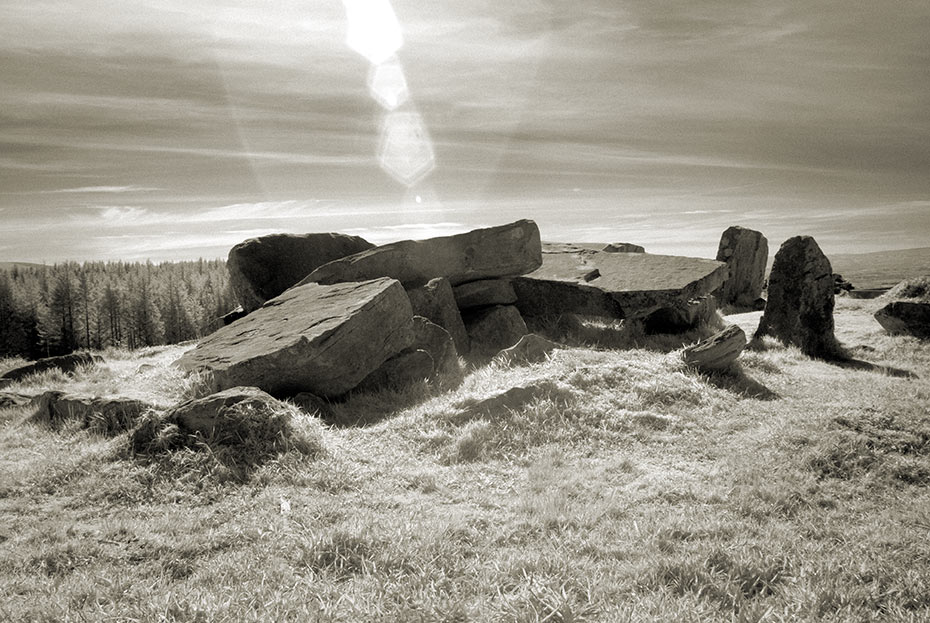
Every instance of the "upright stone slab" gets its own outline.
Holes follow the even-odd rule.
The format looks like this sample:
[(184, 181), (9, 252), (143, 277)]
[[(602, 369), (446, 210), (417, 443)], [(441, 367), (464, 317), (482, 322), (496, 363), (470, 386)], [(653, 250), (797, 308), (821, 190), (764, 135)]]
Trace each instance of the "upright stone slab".
[(328, 286), (309, 284), (288, 290), (248, 316), (213, 333), (179, 359), (177, 364), (185, 370), (205, 370), (210, 374), (216, 391), (241, 385), (257, 387), (275, 396), (286, 396), (307, 392), (324, 397), (336, 397), (347, 392), (388, 359), (413, 343), (413, 313), (405, 291), (397, 281), (390, 278)]
[(757, 231), (737, 226), (730, 226), (721, 236), (716, 259), (725, 262), (729, 268), (729, 276), (716, 294), (719, 304), (749, 309), (760, 296), (763, 288), (768, 254), (768, 244), (764, 235)]
[(407, 290), (414, 314), (423, 317), (445, 329), (451, 336), (459, 354), (467, 354), (470, 348), (468, 336), (449, 281), (443, 277), (430, 280), (426, 285)]
[(813, 238), (809, 236), (797, 236), (784, 241), (775, 257), (769, 277), (767, 304), (754, 337), (773, 336), (784, 343), (798, 346), (806, 354), (817, 357), (831, 358), (841, 355), (841, 349), (835, 337), (833, 313), (834, 306), (833, 273), (830, 263)]
[(616, 318), (643, 318), (660, 309), (682, 306), (692, 299), (708, 294), (722, 284), (726, 277), (726, 264), (712, 260), (640, 253), (611, 253), (580, 249), (566, 244), (562, 247), (550, 246), (543, 253), (543, 265), (527, 276), (515, 277), (511, 281), (518, 298), (516, 305), (524, 316), (557, 316), (567, 314)]
[(308, 275), (300, 284), (313, 283), (329, 284), (385, 277), (397, 279), (409, 288), (420, 286), (437, 277), (446, 277), (453, 286), (473, 280), (524, 274), (534, 270), (541, 265), (541, 245), (538, 228), (533, 221), (522, 220), (507, 225), (475, 230), (462, 234), (416, 241), (410, 240), (388, 244), (325, 264)]
[(248, 313), (258, 308), (268, 300), (277, 296), (301, 280), (318, 267), (328, 262), (372, 248), (373, 244), (359, 237), (335, 233), (311, 233), (302, 235), (288, 234), (275, 234), (249, 239), (234, 246), (229, 253), (227, 263), (231, 286), (244, 311)]

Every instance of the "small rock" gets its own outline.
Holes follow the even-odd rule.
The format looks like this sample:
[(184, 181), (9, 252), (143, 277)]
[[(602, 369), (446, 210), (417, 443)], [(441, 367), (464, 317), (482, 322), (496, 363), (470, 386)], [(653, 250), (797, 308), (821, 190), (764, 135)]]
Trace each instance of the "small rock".
[(686, 364), (694, 366), (707, 371), (713, 371), (725, 369), (738, 357), (747, 344), (746, 335), (738, 325), (732, 325), (695, 345), (683, 349), (682, 358)]
[(503, 363), (511, 363), (522, 362), (531, 363), (544, 360), (555, 350), (563, 347), (561, 344), (549, 340), (534, 333), (530, 333), (525, 335), (513, 346), (499, 352), (493, 359)]
[(930, 339), (930, 303), (907, 301), (893, 301), (874, 313), (874, 317), (888, 333), (908, 335), (924, 340)]
[(614, 253), (644, 253), (645, 251), (644, 247), (631, 243), (617, 242), (606, 245), (602, 250), (603, 252)]
[(256, 387), (238, 386), (200, 398), (186, 401), (167, 411), (163, 417), (164, 421), (177, 424), (183, 433), (198, 433), (208, 438), (215, 436), (217, 432), (217, 426), (226, 411), (233, 408), (262, 410), (280, 408), (280, 402), (265, 392)]
[(513, 306), (495, 306), (487, 308), (483, 308), (468, 313), (463, 317), (470, 340), (472, 352), (479, 355), (492, 356), (500, 351), (516, 344), (528, 331), (525, 323), (519, 311)]
[(480, 399), (471, 398), (460, 401), (452, 406), (462, 411), (462, 417), (468, 418), (482, 416), (500, 415), (504, 411), (511, 411), (516, 410), (532, 402), (559, 394), (561, 390), (555, 382), (547, 380), (540, 380), (529, 384), (516, 386)]

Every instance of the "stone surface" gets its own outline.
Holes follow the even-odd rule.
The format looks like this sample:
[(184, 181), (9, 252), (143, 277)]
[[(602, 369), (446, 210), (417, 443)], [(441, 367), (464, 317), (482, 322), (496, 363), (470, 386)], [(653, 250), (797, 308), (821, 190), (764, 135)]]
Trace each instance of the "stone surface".
[(762, 293), (768, 256), (768, 243), (764, 235), (757, 231), (733, 225), (723, 232), (720, 240), (716, 260), (725, 262), (729, 269), (729, 277), (715, 294), (720, 304), (749, 310)]
[(645, 317), (659, 309), (684, 305), (688, 300), (708, 294), (723, 283), (727, 270), (725, 264), (712, 260), (640, 253), (608, 253), (579, 249), (566, 244), (562, 250), (550, 244), (543, 254), (543, 265), (531, 274), (511, 279), (518, 298), (517, 305), (525, 316), (556, 316), (572, 313), (582, 316), (602, 316), (616, 319)]
[(421, 316), (414, 316), (413, 321), (414, 340), (412, 348), (423, 350), (429, 353), (434, 363), (434, 373), (442, 375), (454, 375), (461, 372), (461, 366), (455, 345), (449, 333), (442, 327)]
[(289, 396), (305, 391), (324, 397), (335, 397), (348, 392), (385, 361), (410, 346), (413, 340), (412, 310), (406, 293), (397, 281), (388, 278), (327, 286), (312, 284), (292, 288), (244, 318), (213, 333), (180, 358), (176, 364), (187, 371), (204, 370), (208, 372), (217, 391), (240, 385), (253, 385), (276, 396)]
[(23, 394), (8, 392), (0, 392), (0, 408), (12, 408), (26, 405), (30, 403), (32, 397)]
[(514, 306), (493, 306), (472, 311), (463, 316), (470, 340), (472, 353), (480, 355), (492, 356), (500, 351), (516, 344), (528, 331), (525, 323), (518, 309)]
[(424, 317), (448, 331), (454, 341), (456, 349), (460, 354), (467, 354), (470, 348), (468, 336), (458, 307), (455, 300), (452, 286), (446, 278), (435, 278), (422, 286), (408, 289), (407, 292), (414, 314)]
[(375, 246), (360, 237), (334, 233), (312, 233), (303, 235), (287, 234), (275, 234), (249, 239), (234, 246), (229, 253), (227, 263), (231, 286), (244, 311), (250, 312), (258, 308), (266, 301), (277, 296), (301, 280), (318, 267), (331, 261), (369, 249)]
[(282, 406), (274, 397), (256, 387), (246, 386), (237, 386), (200, 398), (184, 402), (166, 412), (162, 418), (164, 422), (176, 424), (184, 434), (198, 433), (209, 439), (217, 434), (217, 424), (221, 425), (224, 414), (230, 409), (273, 410)]
[(644, 247), (635, 244), (622, 242), (617, 242), (606, 245), (602, 250), (603, 252), (614, 253), (644, 253), (645, 251)]
[(531, 363), (545, 360), (553, 351), (563, 347), (560, 343), (554, 342), (534, 333), (530, 333), (523, 336), (517, 343), (510, 347), (499, 352), (493, 359), (502, 363), (516, 363), (520, 362)]
[(460, 310), (493, 305), (507, 305), (515, 303), (517, 299), (516, 294), (508, 279), (485, 279), (461, 284), (453, 288), (453, 292), (457, 306)]
[(453, 286), (473, 280), (525, 274), (539, 267), (541, 260), (541, 245), (538, 228), (533, 221), (522, 220), (506, 225), (476, 230), (458, 235), (415, 241), (409, 240), (388, 244), (325, 264), (312, 272), (301, 283), (314, 283), (328, 284), (384, 277), (398, 279), (408, 288), (420, 286), (437, 277), (446, 277)]
[(833, 311), (834, 307), (833, 274), (830, 263), (813, 238), (809, 236), (797, 236), (784, 241), (776, 255), (769, 277), (768, 299), (755, 337), (772, 336), (786, 344), (795, 345), (808, 355), (825, 358), (832, 358), (841, 355), (841, 350), (834, 334)]
[(23, 379), (27, 376), (55, 369), (68, 373), (75, 371), (78, 367), (103, 362), (103, 357), (82, 352), (60, 356), (50, 357), (37, 360), (29, 364), (8, 370), (0, 378), (0, 386)]
[(51, 390), (34, 397), (31, 402), (37, 409), (33, 417), (34, 421), (43, 422), (56, 429), (75, 422), (80, 428), (107, 435), (113, 435), (131, 428), (141, 415), (152, 407), (142, 401), (123, 397), (102, 397), (78, 394), (69, 394), (61, 391)]
[(721, 370), (728, 367), (736, 360), (747, 344), (746, 336), (743, 330), (737, 325), (730, 326), (695, 345), (685, 348), (682, 353), (682, 358), (685, 363), (709, 371)]
[(910, 335), (925, 340), (930, 339), (930, 303), (910, 301), (893, 301), (874, 313), (874, 317), (888, 333)]
[(472, 398), (460, 401), (453, 406), (462, 411), (462, 417), (469, 418), (486, 416), (501, 415), (506, 411), (513, 411), (521, 408), (535, 401), (558, 395), (561, 391), (559, 387), (555, 382), (548, 380), (539, 380), (525, 385), (519, 385), (483, 398), (478, 399)]
[(715, 319), (717, 309), (716, 300), (713, 295), (709, 295), (690, 300), (674, 307), (664, 308), (652, 313), (645, 319), (644, 327), (647, 334), (670, 334), (679, 333), (693, 329), (702, 324), (712, 324)]
[(356, 387), (356, 391), (367, 392), (382, 389), (398, 389), (426, 379), (432, 376), (435, 365), (432, 357), (427, 351), (420, 349), (409, 349), (389, 359), (369, 375)]

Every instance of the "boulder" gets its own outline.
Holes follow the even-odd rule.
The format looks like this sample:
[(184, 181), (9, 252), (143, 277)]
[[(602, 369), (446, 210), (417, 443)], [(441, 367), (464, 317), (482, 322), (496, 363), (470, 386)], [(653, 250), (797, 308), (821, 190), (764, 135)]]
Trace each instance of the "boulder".
[(413, 321), (414, 340), (412, 348), (427, 351), (430, 355), (433, 361), (435, 373), (441, 375), (458, 375), (461, 371), (461, 366), (456, 348), (451, 336), (444, 328), (421, 316), (414, 316)]
[(754, 301), (760, 297), (763, 287), (768, 256), (768, 243), (764, 235), (757, 231), (737, 226), (733, 226), (725, 230), (720, 239), (716, 260), (725, 262), (729, 269), (729, 277), (715, 294), (721, 304), (746, 309), (752, 308)]
[(520, 362), (531, 363), (545, 360), (554, 350), (562, 348), (561, 344), (549, 340), (535, 333), (530, 333), (525, 335), (514, 345), (506, 349), (500, 351), (493, 359), (501, 363), (515, 363)]
[(167, 411), (162, 418), (163, 422), (177, 425), (183, 434), (198, 433), (208, 439), (217, 435), (217, 427), (230, 409), (264, 411), (269, 411), (282, 406), (279, 401), (257, 387), (237, 386), (197, 399), (188, 400)]
[(216, 391), (242, 385), (255, 386), (275, 396), (293, 395), (306, 391), (322, 397), (336, 397), (349, 391), (388, 359), (411, 345), (413, 341), (412, 310), (406, 293), (397, 281), (390, 278), (326, 286), (312, 283), (290, 289), (239, 321), (220, 329), (204, 339), (176, 362), (183, 370), (207, 372)]
[(682, 358), (685, 363), (707, 371), (715, 371), (725, 369), (735, 361), (747, 344), (746, 336), (743, 330), (737, 325), (731, 325), (723, 330), (692, 346), (686, 347), (682, 353)]
[(407, 290), (411, 305), (414, 314), (423, 317), (445, 329), (451, 336), (455, 344), (456, 350), (463, 355), (469, 353), (469, 341), (461, 315), (456, 303), (452, 287), (448, 280), (444, 278), (436, 278), (431, 280), (425, 285)]
[(834, 306), (833, 273), (830, 263), (813, 238), (809, 236), (796, 236), (785, 241), (777, 252), (769, 277), (767, 302), (755, 338), (770, 335), (786, 344), (795, 345), (808, 355), (823, 358), (834, 358), (842, 355), (841, 349), (835, 337), (833, 313)]
[(513, 305), (482, 308), (466, 313), (463, 317), (470, 340), (472, 353), (485, 356), (492, 356), (500, 351), (516, 344), (528, 331), (525, 323), (518, 309)]
[(231, 286), (245, 313), (255, 310), (268, 300), (277, 296), (301, 280), (318, 267), (331, 261), (372, 248), (373, 244), (359, 237), (335, 233), (311, 233), (302, 235), (290, 234), (275, 234), (249, 239), (234, 246), (229, 252), (227, 264)]
[(427, 351), (420, 349), (409, 349), (385, 361), (381, 366), (366, 377), (355, 389), (361, 392), (368, 392), (387, 388), (398, 389), (432, 377), (435, 366), (433, 359)]
[(603, 252), (614, 253), (644, 253), (645, 251), (644, 247), (630, 243), (619, 242), (606, 245), (602, 250)]
[(29, 364), (8, 370), (0, 378), (0, 386), (23, 379), (27, 376), (54, 369), (58, 369), (65, 373), (73, 373), (78, 367), (104, 362), (102, 357), (84, 352), (45, 358), (37, 360)]
[(457, 306), (460, 310), (493, 305), (509, 305), (517, 302), (517, 297), (512, 286), (508, 280), (502, 279), (484, 279), (461, 284), (453, 288), (453, 292)]
[(102, 397), (78, 394), (70, 394), (60, 391), (50, 390), (34, 397), (31, 403), (37, 408), (32, 421), (45, 423), (56, 430), (67, 424), (73, 423), (83, 429), (106, 435), (114, 435), (131, 428), (143, 413), (154, 407), (139, 400), (122, 397)]
[(914, 301), (893, 301), (874, 313), (874, 317), (887, 332), (893, 334), (900, 334), (913, 336), (925, 340), (930, 339), (930, 303)]
[(416, 241), (410, 240), (387, 244), (325, 264), (308, 275), (300, 284), (312, 283), (329, 284), (385, 277), (390, 277), (400, 281), (408, 288), (417, 287), (437, 277), (446, 277), (453, 286), (475, 280), (524, 274), (535, 270), (541, 264), (541, 245), (538, 228), (533, 221), (522, 220), (507, 225), (475, 230), (462, 234)]
[(543, 266), (528, 275), (512, 278), (512, 284), (519, 300), (516, 304), (524, 316), (559, 316), (567, 314), (625, 319), (643, 318), (660, 309), (685, 305), (687, 301), (708, 294), (720, 286), (726, 278), (726, 264), (712, 260), (640, 253), (609, 253), (587, 250), (566, 245), (561, 249), (549, 245), (543, 253)]

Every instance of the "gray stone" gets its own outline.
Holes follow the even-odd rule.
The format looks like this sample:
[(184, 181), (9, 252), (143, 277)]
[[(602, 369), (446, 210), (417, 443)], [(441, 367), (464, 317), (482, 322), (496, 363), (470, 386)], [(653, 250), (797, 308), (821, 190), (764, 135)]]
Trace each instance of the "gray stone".
[(115, 435), (132, 427), (142, 414), (153, 407), (139, 400), (122, 397), (103, 397), (80, 394), (71, 394), (60, 391), (50, 390), (34, 397), (31, 403), (37, 408), (32, 421), (42, 422), (55, 429), (68, 425), (73, 425), (105, 435)]
[(744, 331), (738, 325), (731, 325), (723, 330), (692, 346), (685, 348), (682, 353), (682, 358), (685, 363), (706, 371), (715, 371), (725, 369), (733, 363), (744, 349), (747, 343)]
[[(372, 248), (373, 244), (359, 237), (335, 233), (310, 233), (301, 235), (289, 234), (275, 234), (249, 239), (234, 246), (229, 253), (227, 263), (231, 286), (244, 311), (251, 312), (297, 283), (318, 267), (331, 261)], [(226, 315), (222, 320), (228, 324)]]
[(515, 345), (500, 351), (493, 359), (502, 363), (516, 363), (520, 362), (531, 363), (545, 360), (553, 351), (562, 347), (562, 345), (542, 337), (534, 333), (525, 334)]
[(911, 301), (893, 301), (874, 313), (874, 317), (888, 333), (908, 335), (924, 340), (930, 339), (930, 303)]
[(729, 275), (726, 281), (715, 294), (720, 304), (743, 309), (752, 309), (754, 301), (760, 297), (765, 279), (765, 272), (768, 259), (768, 244), (764, 235), (757, 231), (737, 226), (731, 226), (721, 236), (716, 259), (725, 262), (729, 268)]
[(501, 279), (485, 279), (461, 284), (453, 288), (453, 292), (457, 306), (460, 310), (493, 305), (508, 305), (516, 302), (517, 297), (509, 280)]
[(421, 316), (413, 316), (414, 342), (412, 348), (427, 351), (430, 355), (434, 364), (434, 373), (441, 375), (457, 375), (461, 373), (461, 366), (454, 342), (448, 332), (442, 327)]
[(834, 358), (842, 355), (842, 351), (835, 337), (833, 313), (834, 306), (833, 273), (830, 263), (813, 238), (809, 236), (796, 236), (785, 241), (777, 252), (769, 277), (767, 302), (755, 337), (772, 336), (784, 343), (797, 346), (808, 355), (823, 358)]
[(282, 408), (281, 403), (270, 395), (256, 387), (244, 386), (235, 386), (202, 398), (185, 401), (164, 413), (163, 422), (177, 424), (184, 434), (198, 433), (205, 437), (210, 438), (216, 435), (218, 423), (222, 423), (223, 416), (231, 409), (265, 411)]
[(547, 249), (543, 254), (543, 266), (532, 273), (511, 280), (518, 298), (517, 305), (524, 316), (559, 316), (567, 314), (625, 319), (643, 318), (660, 309), (685, 305), (687, 301), (707, 294), (721, 285), (726, 277), (726, 267), (723, 263), (704, 259), (636, 253), (610, 253), (582, 250), (568, 246), (563, 250)]
[(614, 253), (644, 253), (645, 251), (644, 247), (630, 243), (619, 242), (606, 245), (602, 250), (603, 252)]
[(541, 245), (538, 228), (533, 221), (522, 220), (507, 225), (477, 230), (458, 235), (415, 241), (409, 240), (388, 244), (325, 264), (308, 275), (300, 284), (313, 283), (329, 284), (385, 277), (397, 279), (408, 288), (420, 286), (437, 277), (446, 277), (453, 286), (473, 280), (525, 274), (538, 268), (541, 262)]
[(7, 370), (0, 378), (0, 386), (20, 380), (28, 376), (54, 369), (57, 369), (65, 373), (72, 373), (79, 367), (104, 362), (102, 357), (84, 352), (79, 352), (66, 355), (44, 358), (26, 365)]
[(521, 408), (533, 402), (559, 395), (562, 391), (555, 382), (547, 380), (539, 380), (528, 384), (516, 386), (479, 399), (471, 398), (460, 401), (452, 406), (462, 412), (460, 417), (464, 419), (501, 415), (508, 411), (513, 411)]
[(469, 341), (461, 315), (455, 299), (452, 287), (448, 280), (444, 278), (436, 278), (431, 280), (425, 285), (407, 290), (414, 314), (423, 317), (445, 329), (451, 336), (455, 344), (456, 350), (463, 355), (469, 352)]
[(471, 343), (472, 353), (491, 357), (500, 351), (516, 344), (528, 331), (525, 323), (518, 309), (513, 306), (493, 306), (472, 311), (463, 316)]
[(388, 359), (411, 345), (413, 340), (412, 311), (407, 295), (399, 283), (391, 278), (326, 286), (310, 284), (290, 289), (239, 321), (218, 330), (182, 356), (176, 364), (188, 371), (202, 370), (208, 372), (216, 391), (240, 385), (253, 385), (276, 396), (294, 395), (306, 391), (324, 397), (336, 397), (349, 391)]
[(357, 386), (356, 391), (367, 392), (383, 389), (399, 389), (420, 381), (427, 379), (432, 376), (435, 366), (432, 356), (427, 351), (420, 349), (409, 349), (386, 361), (376, 370), (369, 375)]

